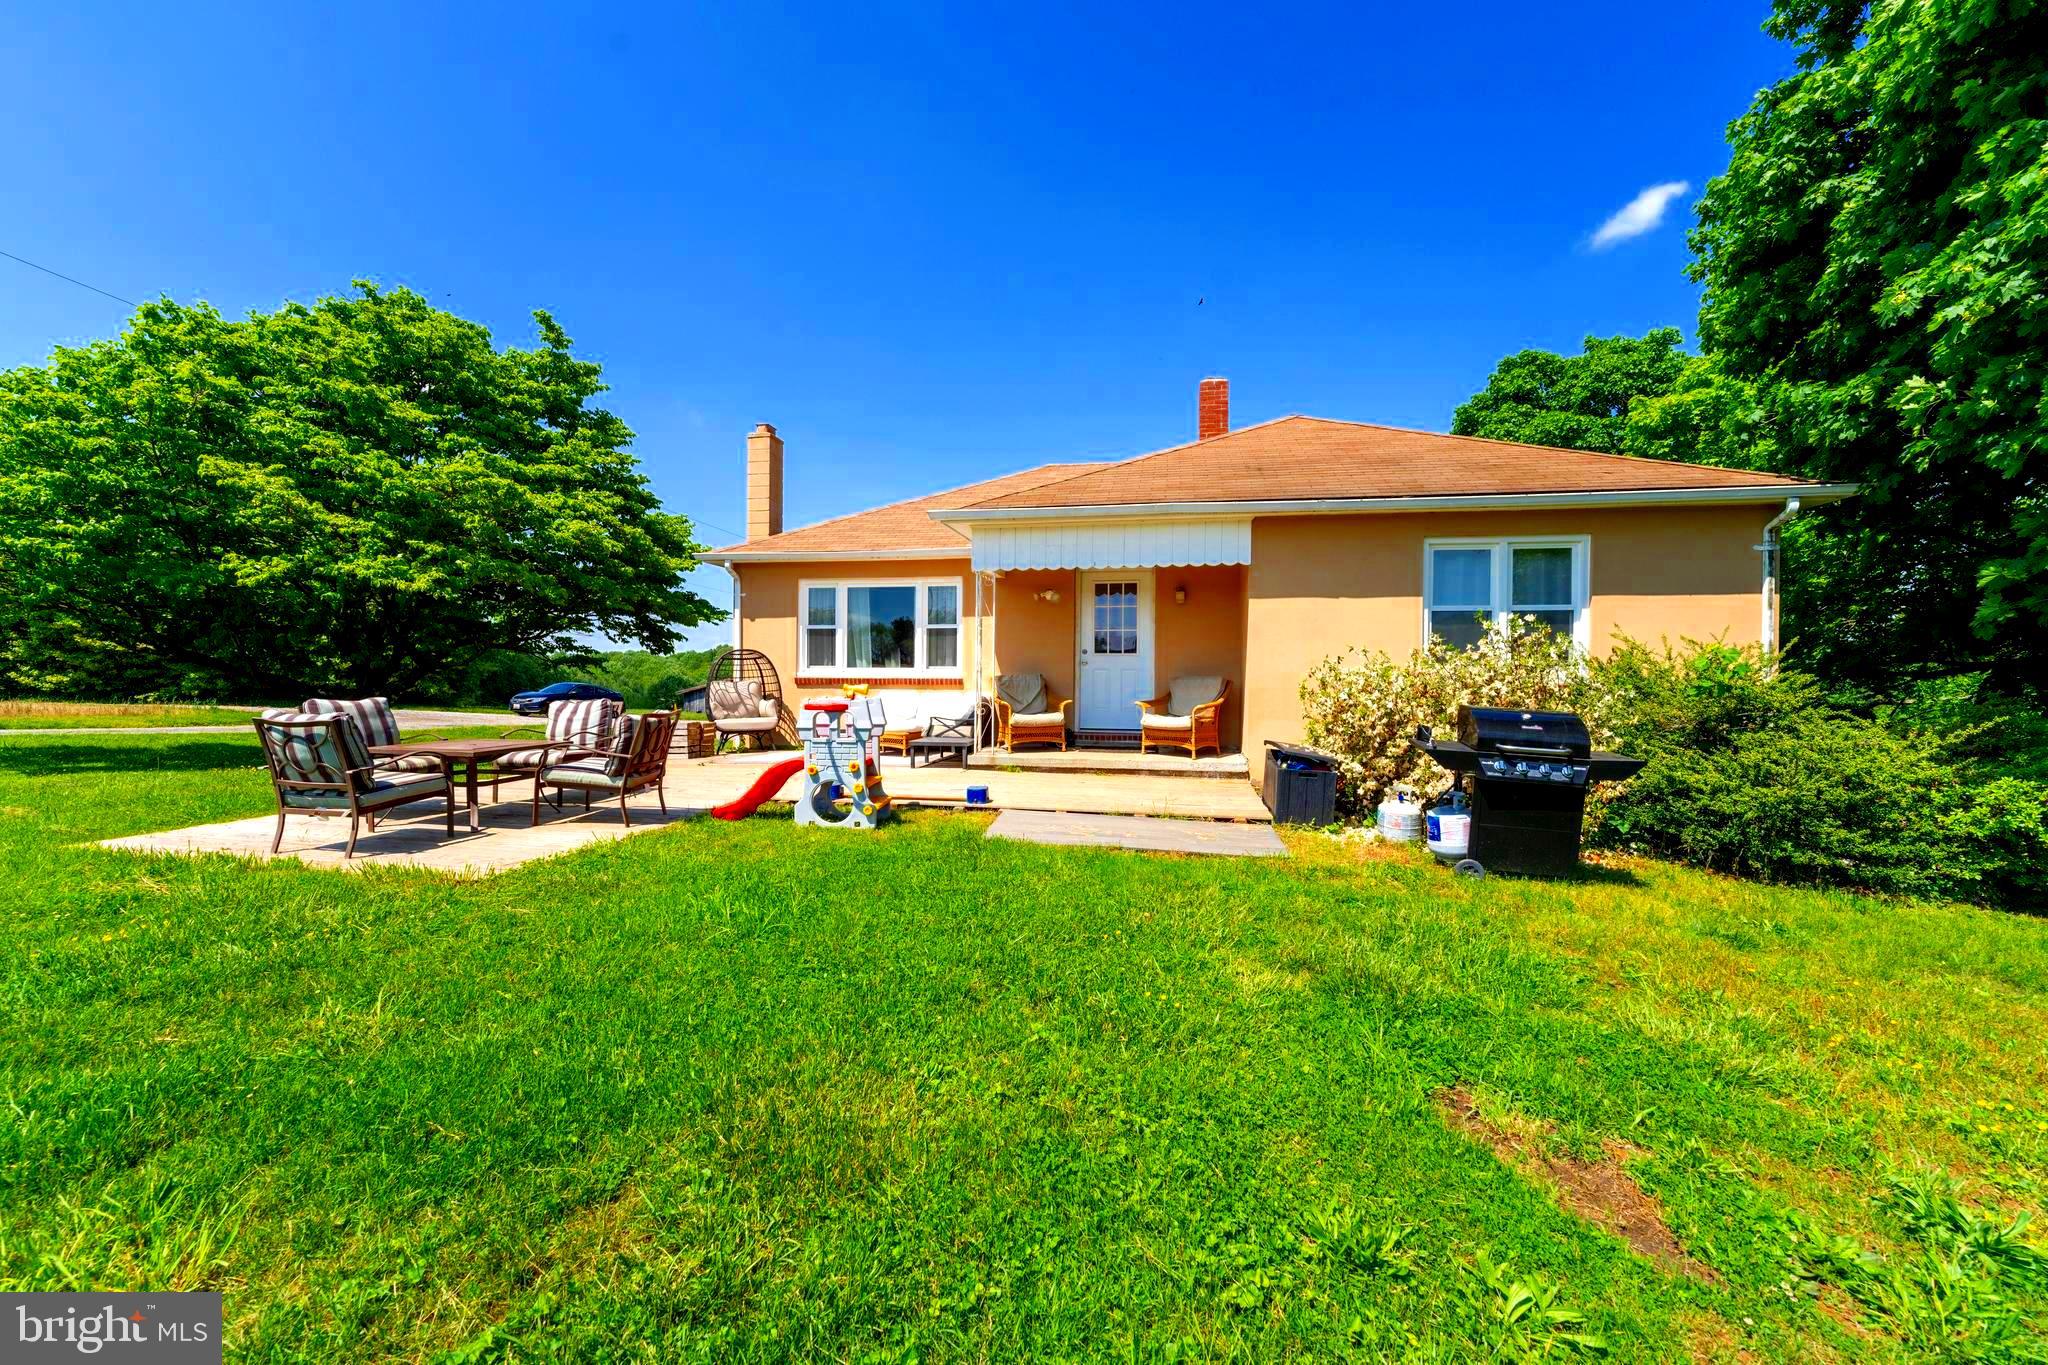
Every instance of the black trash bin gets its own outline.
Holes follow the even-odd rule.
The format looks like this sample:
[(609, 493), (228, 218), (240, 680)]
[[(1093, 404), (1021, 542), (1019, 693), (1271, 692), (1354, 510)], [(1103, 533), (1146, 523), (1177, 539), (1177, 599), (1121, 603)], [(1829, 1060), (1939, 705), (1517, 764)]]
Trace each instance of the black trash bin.
[(1287, 744), (1267, 739), (1263, 797), (1276, 823), (1324, 826), (1334, 823), (1338, 762), (1333, 756), (1305, 745)]

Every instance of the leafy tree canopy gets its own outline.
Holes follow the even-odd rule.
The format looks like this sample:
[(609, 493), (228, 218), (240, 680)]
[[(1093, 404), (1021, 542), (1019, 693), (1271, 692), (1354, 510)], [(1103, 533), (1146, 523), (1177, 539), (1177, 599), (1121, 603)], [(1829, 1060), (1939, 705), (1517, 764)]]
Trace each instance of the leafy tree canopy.
[(1775, 446), (1770, 460), (1785, 472), (1862, 483), (1864, 495), (1825, 513), (1801, 534), (1820, 551), (1818, 575), (1790, 579), (1799, 614), (1828, 629), (1806, 637), (1828, 672), (1874, 680), (1987, 667), (2008, 687), (2048, 675), (2048, 272), (2048, 7), (2030, 0), (1934, 0), (1866, 6), (1821, 0), (1779, 0), (1767, 29), (1798, 46), (1799, 71), (1763, 92), (1730, 130), (1731, 163), (1701, 200), (1693, 276), (1705, 286), (1700, 343), (1740, 391), (1727, 405), (1755, 404)]
[(1680, 351), (1681, 333), (1675, 328), (1659, 328), (1642, 337), (1585, 337), (1582, 354), (1570, 356), (1534, 349), (1511, 354), (1497, 365), (1484, 389), (1456, 410), (1452, 426), (1453, 433), (1559, 447), (1620, 453), (1623, 449), (1630, 405), (1642, 397), (1670, 393), (1685, 368), (1686, 359)]
[(679, 583), (697, 552), (686, 519), (663, 512), (628, 449), (630, 430), (591, 400), (603, 390), (597, 364), (577, 359), (553, 318), (537, 312), (538, 348), (497, 350), (485, 328), (433, 307), (417, 293), (358, 282), (352, 295), (229, 322), (207, 305), (143, 304), (120, 339), (57, 351), (46, 365), (0, 373), (0, 570), (10, 588), (0, 606), (0, 671), (14, 687), (81, 694), (200, 693), (291, 697), (308, 688), (404, 694), (435, 686), (492, 652), (557, 653), (594, 633), (668, 653), (684, 628), (721, 614)]

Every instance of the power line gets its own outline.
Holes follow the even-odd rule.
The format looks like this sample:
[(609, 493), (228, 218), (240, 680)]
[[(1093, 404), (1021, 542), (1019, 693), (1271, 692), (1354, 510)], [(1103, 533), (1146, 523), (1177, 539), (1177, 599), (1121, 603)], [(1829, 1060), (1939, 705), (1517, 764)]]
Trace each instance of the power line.
[(1, 250), (0, 255), (9, 259), (131, 307), (139, 307), (136, 302), (123, 297), (35, 262)]

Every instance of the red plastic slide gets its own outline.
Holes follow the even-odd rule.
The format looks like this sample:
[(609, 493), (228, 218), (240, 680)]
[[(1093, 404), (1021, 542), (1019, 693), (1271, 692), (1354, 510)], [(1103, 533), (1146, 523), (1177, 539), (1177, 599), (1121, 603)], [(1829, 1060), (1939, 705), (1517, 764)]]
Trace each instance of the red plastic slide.
[(806, 761), (800, 757), (775, 764), (763, 771), (745, 793), (733, 801), (713, 808), (710, 813), (717, 818), (727, 820), (739, 820), (749, 815), (778, 792), (788, 778), (804, 769)]

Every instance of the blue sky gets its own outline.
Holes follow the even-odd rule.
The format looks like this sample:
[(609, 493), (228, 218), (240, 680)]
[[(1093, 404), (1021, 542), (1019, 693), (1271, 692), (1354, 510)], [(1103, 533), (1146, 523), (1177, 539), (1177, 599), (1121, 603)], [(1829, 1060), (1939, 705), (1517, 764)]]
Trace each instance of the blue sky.
[[(1463, 6), (863, 7), (677, 9), (373, 6), (228, 11), (199, 5), (17, 7), (0, 39), (0, 125), (11, 129), (0, 188), (0, 247), (129, 298), (207, 299), (230, 315), (335, 291), (357, 276), (410, 285), (515, 344), (531, 342), (530, 309), (547, 307), (604, 370), (657, 490), (716, 544), (741, 527), (743, 434), (770, 420), (788, 441), (791, 525), (1050, 460), (1128, 455), (1190, 438), (1199, 377), (1229, 375), (1236, 425), (1295, 411), (1440, 429), (1503, 353), (1694, 320), (1683, 235), (1699, 185), (1725, 165), (1724, 125), (1789, 67), (1789, 50), (1761, 35), (1758, 3), (1529, 5), (1484, 1)], [(0, 259), (0, 366), (118, 331), (128, 311), (113, 301)], [(1599, 228), (1644, 191), (1684, 182), (1690, 189), (1653, 195), (1597, 248)], [(701, 590), (724, 605), (724, 573), (705, 572)]]

